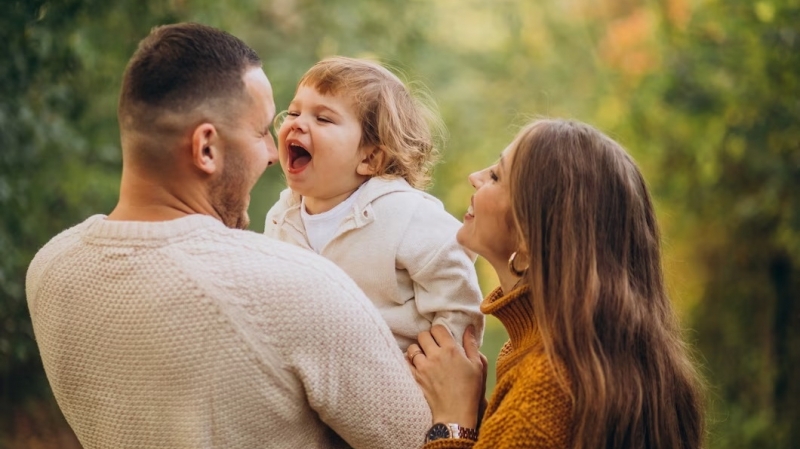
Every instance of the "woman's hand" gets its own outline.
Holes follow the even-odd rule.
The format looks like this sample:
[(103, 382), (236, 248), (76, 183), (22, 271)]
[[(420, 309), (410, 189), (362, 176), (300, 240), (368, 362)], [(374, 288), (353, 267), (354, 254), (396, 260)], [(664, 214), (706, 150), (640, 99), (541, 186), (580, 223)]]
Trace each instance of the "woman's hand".
[(478, 417), (485, 392), (486, 370), (486, 359), (478, 351), (478, 343), (475, 337), (473, 327), (469, 326), (463, 336), (463, 348), (459, 346), (446, 328), (440, 325), (434, 325), (430, 332), (419, 333), (419, 343), (410, 345), (406, 354), (414, 375), (422, 390), (432, 412), (433, 422), (455, 423), (468, 428), (477, 428)]

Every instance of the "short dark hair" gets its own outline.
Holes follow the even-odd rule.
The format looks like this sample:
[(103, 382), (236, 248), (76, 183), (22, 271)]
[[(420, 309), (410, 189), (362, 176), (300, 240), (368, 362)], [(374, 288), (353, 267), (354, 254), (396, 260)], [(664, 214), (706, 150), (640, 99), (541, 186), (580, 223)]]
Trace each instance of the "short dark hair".
[(254, 50), (233, 35), (212, 27), (195, 23), (181, 23), (155, 27), (140, 43), (130, 60), (124, 73), (118, 109), (121, 127), (146, 125), (157, 110), (167, 110), (177, 112), (187, 112), (201, 104), (212, 100), (234, 98), (244, 92), (243, 74), (250, 68), (261, 66), (261, 60)]

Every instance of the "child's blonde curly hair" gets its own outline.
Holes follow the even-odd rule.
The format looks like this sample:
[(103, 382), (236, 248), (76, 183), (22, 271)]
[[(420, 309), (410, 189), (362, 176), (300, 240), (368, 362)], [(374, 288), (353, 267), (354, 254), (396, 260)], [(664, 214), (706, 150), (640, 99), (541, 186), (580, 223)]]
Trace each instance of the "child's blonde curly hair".
[(395, 74), (376, 62), (339, 56), (322, 59), (304, 74), (298, 85), (313, 87), (324, 95), (344, 95), (352, 97), (362, 128), (361, 145), (375, 146), (378, 150), (374, 159), (375, 176), (403, 177), (413, 188), (424, 189), (430, 185), (433, 168), (439, 158), (439, 145), (444, 139), (445, 129), (432, 101), (424, 91), (412, 92)]

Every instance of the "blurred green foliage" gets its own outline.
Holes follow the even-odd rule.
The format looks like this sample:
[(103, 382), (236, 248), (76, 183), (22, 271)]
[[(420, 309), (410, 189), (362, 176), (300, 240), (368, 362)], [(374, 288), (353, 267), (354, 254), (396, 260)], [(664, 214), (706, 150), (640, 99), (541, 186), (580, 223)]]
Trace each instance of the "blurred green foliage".
[[(432, 190), (456, 216), (461, 216), (472, 192), (465, 176), (495, 160), (521, 124), (538, 115), (574, 117), (594, 124), (622, 142), (641, 164), (656, 197), (665, 240), (665, 264), (670, 290), (709, 384), (709, 448), (800, 448), (800, 201), (800, 0), (587, 0), (530, 2), (507, 0), (326, 0), (236, 0), (225, 2), (206, 0), (64, 0), (58, 1), (0, 0), (0, 228), (0, 446), (15, 430), (1, 426), (32, 401), (52, 401), (33, 340), (24, 293), (25, 270), (36, 250), (55, 234), (95, 213), (109, 213), (115, 203), (121, 169), (115, 107), (121, 74), (138, 41), (156, 24), (193, 20), (220, 27), (244, 39), (258, 51), (274, 87), (277, 106), (285, 109), (303, 72), (321, 57), (333, 54), (377, 58), (398, 71), (415, 86), (426, 86), (438, 104), (451, 134)], [(255, 232), (283, 184), (279, 169), (269, 169), (254, 190), (250, 212)], [(491, 360), (506, 336), (501, 326), (490, 319), (484, 349)], [(478, 262), (484, 292), (495, 286), (490, 268)]]
[(65, 38), (84, 6), (81, 2), (65, 2), (52, 6), (41, 1), (4, 3), (0, 29), (0, 39), (5, 47), (0, 54), (0, 149), (0, 205), (2, 225), (0, 229), (0, 342), (0, 380), (5, 400), (15, 401), (41, 390), (42, 381), (41, 370), (25, 303), (24, 276), (27, 264), (48, 234), (56, 233), (91, 211), (101, 199), (102, 190), (95, 192), (90, 183), (75, 182), (80, 179), (91, 179), (102, 163), (77, 124), (90, 101), (76, 78), (82, 62)]
[(637, 118), (632, 127), (651, 144), (660, 173), (656, 176), (659, 196), (676, 204), (683, 216), (674, 237), (692, 241), (704, 273), (704, 291), (691, 316), (696, 342), (708, 366), (713, 446), (731, 448), (770, 447), (800, 447), (800, 301), (800, 6), (797, 2), (731, 1), (712, 3), (696, 11), (686, 30), (670, 29), (666, 35), (663, 71), (645, 82), (631, 105)]

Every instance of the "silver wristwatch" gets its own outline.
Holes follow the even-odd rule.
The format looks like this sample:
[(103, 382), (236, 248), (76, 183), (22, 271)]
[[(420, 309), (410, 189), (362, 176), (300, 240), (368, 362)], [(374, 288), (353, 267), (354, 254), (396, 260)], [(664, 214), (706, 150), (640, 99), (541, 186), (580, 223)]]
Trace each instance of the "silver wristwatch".
[(426, 434), (425, 443), (441, 439), (459, 438), (477, 441), (478, 437), (478, 433), (476, 429), (463, 427), (455, 423), (436, 423), (430, 428)]

